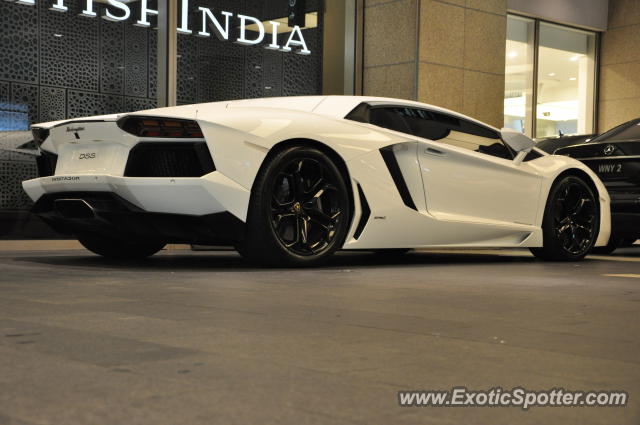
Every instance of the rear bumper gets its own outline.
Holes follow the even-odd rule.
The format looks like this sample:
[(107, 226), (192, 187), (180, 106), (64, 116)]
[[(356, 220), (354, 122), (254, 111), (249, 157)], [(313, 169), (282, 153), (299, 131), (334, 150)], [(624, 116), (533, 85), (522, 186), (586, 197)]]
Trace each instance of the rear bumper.
[(69, 234), (88, 232), (124, 238), (144, 238), (163, 241), (169, 243), (197, 243), (208, 244), (231, 243), (242, 239), (250, 191), (242, 187), (219, 172), (214, 172), (198, 178), (173, 178), (163, 177), (153, 178), (123, 177), (107, 175), (57, 175), (25, 181), (22, 186), (35, 203), (33, 211), (58, 232)]
[(219, 172), (213, 172), (202, 177), (188, 178), (159, 177), (151, 178), (104, 175), (57, 175), (34, 179), (23, 182), (23, 188), (34, 202), (46, 195), (74, 192), (110, 192), (145, 212), (201, 216), (225, 212), (229, 212), (242, 221), (246, 221), (246, 214), (251, 192)]
[(40, 196), (32, 211), (39, 216), (55, 230), (61, 233), (77, 235), (85, 233), (103, 235), (113, 238), (160, 241), (170, 243), (232, 244), (244, 238), (244, 223), (228, 212), (221, 212), (198, 216), (149, 212), (139, 208), (112, 192), (59, 192)]

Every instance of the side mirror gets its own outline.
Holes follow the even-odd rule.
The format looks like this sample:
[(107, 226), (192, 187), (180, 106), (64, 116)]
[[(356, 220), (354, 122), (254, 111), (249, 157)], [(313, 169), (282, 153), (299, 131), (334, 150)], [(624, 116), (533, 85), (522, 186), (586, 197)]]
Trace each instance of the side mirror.
[(517, 153), (531, 150), (535, 146), (535, 142), (531, 139), (525, 135), (512, 129), (508, 128), (503, 128), (501, 131), (501, 136), (504, 142), (512, 149)]
[(514, 159), (514, 164), (519, 165), (523, 162), (525, 158), (535, 145), (534, 141), (525, 135), (512, 129), (504, 128), (501, 131), (502, 140), (512, 149), (516, 152), (516, 156)]

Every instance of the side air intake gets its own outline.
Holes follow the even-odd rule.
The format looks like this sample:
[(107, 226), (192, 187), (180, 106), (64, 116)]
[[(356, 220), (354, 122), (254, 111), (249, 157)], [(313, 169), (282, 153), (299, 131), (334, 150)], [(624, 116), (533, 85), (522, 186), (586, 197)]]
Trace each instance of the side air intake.
[(361, 186), (357, 184), (358, 193), (362, 212), (361, 211), (361, 216), (355, 231), (354, 234), (354, 239), (359, 239), (363, 232), (369, 220), (371, 213), (371, 211), (365, 195)]

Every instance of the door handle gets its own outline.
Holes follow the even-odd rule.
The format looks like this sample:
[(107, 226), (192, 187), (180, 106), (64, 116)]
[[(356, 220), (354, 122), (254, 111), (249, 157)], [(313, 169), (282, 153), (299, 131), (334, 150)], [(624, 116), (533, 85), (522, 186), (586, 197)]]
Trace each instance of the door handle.
[(425, 153), (430, 155), (443, 157), (446, 156), (446, 153), (442, 151), (430, 147), (425, 149)]

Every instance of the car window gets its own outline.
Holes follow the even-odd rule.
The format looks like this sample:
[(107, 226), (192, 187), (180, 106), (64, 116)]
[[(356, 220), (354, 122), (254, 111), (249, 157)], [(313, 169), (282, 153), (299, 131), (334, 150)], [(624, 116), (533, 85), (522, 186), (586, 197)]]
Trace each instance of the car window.
[(425, 109), (399, 106), (371, 107), (365, 104), (361, 104), (345, 118), (365, 122), (384, 128), (451, 145), (496, 157), (507, 159), (513, 159), (513, 153), (502, 141), (498, 132), (487, 127), (462, 118), (435, 111)]
[(412, 134), (407, 122), (404, 118), (403, 114), (400, 113), (399, 108), (375, 108), (369, 111), (369, 115), (370, 123), (377, 126), (388, 129), (408, 134)]
[(513, 159), (513, 155), (511, 151), (502, 141), (498, 132), (491, 129), (468, 120), (436, 112), (433, 112), (434, 119), (451, 130), (449, 135), (440, 142), (496, 157), (507, 159)]

